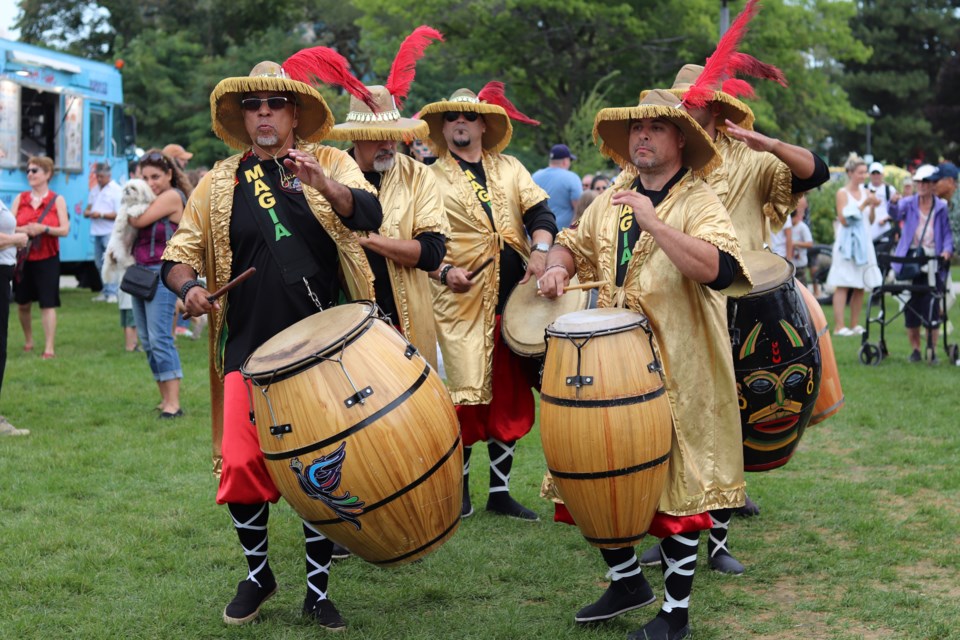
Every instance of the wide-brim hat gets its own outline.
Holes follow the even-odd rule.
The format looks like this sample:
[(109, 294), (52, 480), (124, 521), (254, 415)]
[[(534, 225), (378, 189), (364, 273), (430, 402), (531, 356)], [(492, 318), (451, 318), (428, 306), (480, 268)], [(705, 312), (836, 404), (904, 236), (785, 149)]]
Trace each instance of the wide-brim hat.
[(708, 174), (720, 165), (722, 161), (719, 152), (708, 135), (700, 126), (681, 106), (680, 99), (670, 91), (658, 89), (646, 92), (643, 98), (636, 107), (612, 108), (603, 109), (596, 115), (593, 132), (595, 141), (600, 139), (600, 151), (623, 167), (631, 163), (631, 155), (629, 146), (630, 126), (632, 121), (645, 118), (663, 118), (675, 124), (685, 136), (685, 143), (682, 153), (682, 163), (696, 174), (702, 176)]
[(268, 61), (257, 63), (247, 77), (233, 77), (224, 79), (217, 84), (210, 96), (211, 117), (214, 133), (230, 147), (240, 150), (248, 149), (253, 143), (246, 129), (240, 102), (246, 93), (269, 91), (295, 93), (297, 100), (297, 119), (296, 136), (308, 142), (318, 142), (324, 139), (335, 123), (333, 115), (320, 93), (310, 85), (290, 78), (279, 63)]
[(467, 89), (461, 88), (454, 92), (448, 100), (431, 103), (423, 107), (419, 113), (420, 117), (426, 122), (429, 128), (428, 143), (440, 156), (448, 151), (446, 140), (443, 134), (444, 116), (445, 112), (474, 112), (483, 115), (486, 128), (482, 136), (481, 145), (484, 150), (496, 153), (501, 151), (507, 147), (512, 136), (512, 125), (505, 109), (500, 106), (481, 101), (476, 94)]
[[(715, 90), (712, 101), (720, 105), (721, 126), (725, 120), (729, 120), (743, 128), (752, 130), (755, 119), (754, 115), (750, 107), (740, 100), (720, 90)], [(693, 64), (686, 64), (679, 71), (669, 91), (681, 100), (703, 71), (704, 66)], [(641, 102), (649, 91), (645, 90), (640, 95)]]
[(346, 141), (374, 141), (391, 140), (408, 142), (426, 136), (428, 132), (428, 124), (422, 119), (401, 117), (395, 98), (389, 92), (384, 86), (376, 85), (367, 87), (371, 94), (377, 110), (372, 110), (369, 105), (355, 97), (351, 97), (350, 110), (343, 122), (334, 126), (327, 134), (327, 139)]

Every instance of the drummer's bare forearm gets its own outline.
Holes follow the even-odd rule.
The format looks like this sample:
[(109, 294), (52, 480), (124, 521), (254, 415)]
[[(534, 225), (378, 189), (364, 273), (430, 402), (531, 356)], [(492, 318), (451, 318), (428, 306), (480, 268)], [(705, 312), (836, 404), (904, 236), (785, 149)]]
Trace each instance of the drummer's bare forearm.
[(548, 253), (545, 269), (550, 269), (555, 265), (562, 265), (569, 276), (573, 274), (575, 270), (575, 264), (573, 255), (571, 251), (562, 245), (553, 245)]
[(535, 244), (544, 243), (550, 245), (554, 244), (553, 243), (554, 238), (553, 234), (546, 230), (542, 229), (539, 229), (534, 231), (531, 235), (532, 243)]
[(411, 240), (388, 238), (372, 232), (370, 235), (360, 240), (361, 246), (374, 252), (405, 267), (413, 268), (419, 263), (421, 252), (421, 243), (416, 240)]
[(166, 284), (170, 290), (178, 294), (183, 285), (189, 281), (196, 279), (197, 273), (193, 268), (186, 264), (180, 263), (172, 266), (167, 275)]

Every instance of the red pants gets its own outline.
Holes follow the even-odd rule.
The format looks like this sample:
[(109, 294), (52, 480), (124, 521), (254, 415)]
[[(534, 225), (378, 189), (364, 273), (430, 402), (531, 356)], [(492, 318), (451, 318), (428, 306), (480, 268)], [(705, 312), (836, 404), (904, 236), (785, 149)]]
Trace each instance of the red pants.
[[(711, 529), (713, 524), (709, 512), (688, 516), (674, 516), (657, 511), (648, 530), (648, 534), (661, 538), (666, 538), (673, 535)], [(565, 505), (557, 503), (555, 507), (554, 521), (575, 525), (574, 520)]]
[(536, 386), (538, 363), (533, 360), (516, 355), (510, 350), (501, 337), (501, 318), (497, 315), (495, 324), (492, 381), (492, 403), (484, 405), (457, 405), (456, 410), (460, 423), (464, 447), (494, 438), (503, 442), (513, 442), (530, 432), (535, 419), (535, 404), (531, 387)]
[(265, 466), (256, 426), (250, 420), (251, 406), (249, 393), (253, 384), (245, 380), (239, 370), (226, 374), (224, 381), (224, 423), (222, 445), (222, 472), (216, 499), (216, 503), (256, 504), (266, 502), (276, 503), (280, 499), (280, 494), (269, 475)]

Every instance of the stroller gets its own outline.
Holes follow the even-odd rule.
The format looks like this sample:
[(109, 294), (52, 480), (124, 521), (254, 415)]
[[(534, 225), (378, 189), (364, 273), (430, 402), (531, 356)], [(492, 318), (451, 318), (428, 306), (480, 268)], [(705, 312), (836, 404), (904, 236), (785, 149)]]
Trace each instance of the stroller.
[[(930, 294), (930, 305), (939, 305), (941, 311), (939, 324), (942, 328), (943, 344), (950, 363), (957, 363), (960, 358), (960, 351), (957, 344), (949, 344), (947, 332), (947, 295), (950, 282), (949, 269), (944, 283), (940, 283), (935, 275), (939, 267), (950, 265), (938, 256), (903, 257), (893, 256), (891, 250), (877, 253), (878, 266), (885, 277), (882, 285), (874, 289), (868, 301), (865, 332), (861, 335), (861, 346), (859, 352), (859, 361), (865, 365), (877, 365), (889, 355), (885, 335), (885, 328), (902, 315), (909, 313), (922, 317), (918, 311), (906, 305), (911, 295)], [(926, 281), (922, 284), (914, 284), (915, 281), (895, 280), (894, 264), (916, 264), (926, 272)], [(887, 295), (895, 297), (902, 308), (893, 315), (887, 316)], [(931, 360), (937, 351), (928, 330), (925, 351), (926, 360)], [(877, 343), (870, 342), (871, 326), (876, 326), (879, 331)], [(876, 316), (872, 317), (874, 306), (878, 307)]]

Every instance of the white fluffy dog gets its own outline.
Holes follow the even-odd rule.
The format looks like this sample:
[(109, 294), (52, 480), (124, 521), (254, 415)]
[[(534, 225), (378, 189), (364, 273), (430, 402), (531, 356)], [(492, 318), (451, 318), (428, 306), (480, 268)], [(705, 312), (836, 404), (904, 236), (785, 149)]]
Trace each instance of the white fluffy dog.
[(131, 179), (123, 186), (120, 206), (110, 239), (104, 253), (102, 270), (101, 275), (104, 282), (118, 282), (127, 268), (135, 263), (132, 253), (138, 230), (127, 223), (130, 218), (135, 218), (143, 214), (156, 197), (146, 182), (140, 179)]

